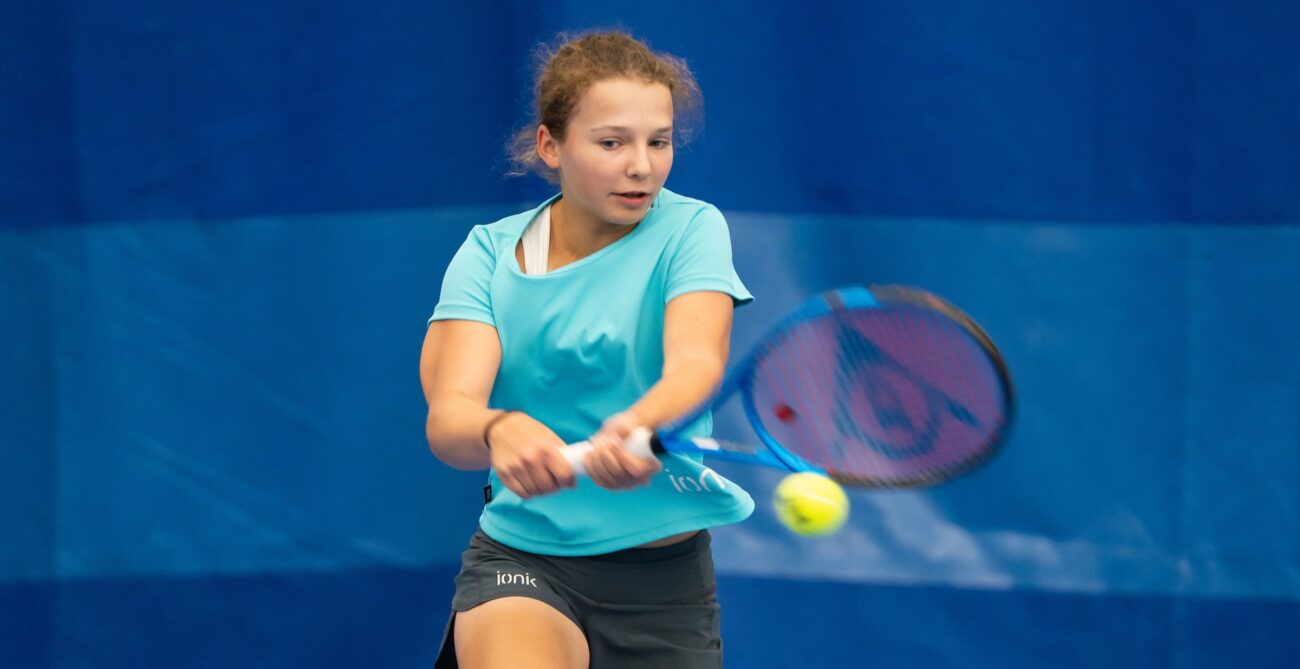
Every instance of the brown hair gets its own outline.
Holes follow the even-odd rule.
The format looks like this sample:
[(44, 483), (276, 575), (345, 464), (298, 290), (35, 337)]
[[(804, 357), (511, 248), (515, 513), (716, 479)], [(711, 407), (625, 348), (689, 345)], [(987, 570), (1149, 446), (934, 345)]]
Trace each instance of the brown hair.
[(536, 151), (536, 133), (538, 125), (545, 125), (555, 138), (563, 142), (568, 125), (580, 100), (592, 84), (606, 79), (623, 77), (666, 86), (671, 94), (674, 112), (674, 144), (681, 147), (692, 138), (702, 117), (702, 96), (696, 80), (683, 60), (669, 54), (654, 52), (644, 43), (619, 30), (578, 35), (560, 34), (553, 43), (541, 45), (535, 53), (539, 64), (534, 91), (536, 116), (530, 124), (516, 132), (507, 145), (508, 156), (513, 166), (508, 175), (517, 176), (533, 172), (553, 183), (559, 181), (554, 171), (542, 162)]

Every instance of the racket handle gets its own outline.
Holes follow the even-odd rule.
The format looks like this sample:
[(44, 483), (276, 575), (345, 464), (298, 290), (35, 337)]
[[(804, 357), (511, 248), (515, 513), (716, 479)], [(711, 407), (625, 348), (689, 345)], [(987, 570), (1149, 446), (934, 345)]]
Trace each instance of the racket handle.
[[(647, 428), (637, 428), (624, 440), (623, 448), (633, 454), (646, 459), (652, 459), (656, 457), (651, 445), (652, 431)], [(567, 445), (561, 449), (561, 454), (572, 467), (576, 475), (585, 477), (586, 473), (583, 461), (592, 448), (591, 444), (587, 440)]]

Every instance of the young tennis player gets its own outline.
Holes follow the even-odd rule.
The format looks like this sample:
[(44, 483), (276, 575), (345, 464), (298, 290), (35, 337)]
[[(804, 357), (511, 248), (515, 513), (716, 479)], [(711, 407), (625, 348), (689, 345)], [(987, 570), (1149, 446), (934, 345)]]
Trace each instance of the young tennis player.
[[(752, 299), (733, 268), (728, 228), (716, 207), (664, 189), (675, 152), (700, 108), (698, 87), (684, 63), (620, 32), (570, 37), (544, 55), (536, 86), (537, 118), (511, 145), (520, 173), (533, 170), (559, 186), (559, 193), (530, 210), (473, 229), (448, 268), (421, 354), (421, 378), (429, 408), (426, 430), (430, 447), (441, 460), (458, 469), (491, 469), (479, 526), (464, 556), (438, 666), (490, 669), (554, 668), (721, 667), (721, 641), (708, 527), (740, 521), (751, 513), (754, 503), (742, 489), (691, 458), (673, 454), (654, 461), (631, 455), (620, 446), (632, 429), (669, 423), (707, 399), (724, 374), (734, 307)], [(594, 447), (583, 461), (589, 475), (577, 477), (559, 449), (589, 437)], [(712, 420), (706, 413), (687, 432), (688, 437), (708, 434)]]

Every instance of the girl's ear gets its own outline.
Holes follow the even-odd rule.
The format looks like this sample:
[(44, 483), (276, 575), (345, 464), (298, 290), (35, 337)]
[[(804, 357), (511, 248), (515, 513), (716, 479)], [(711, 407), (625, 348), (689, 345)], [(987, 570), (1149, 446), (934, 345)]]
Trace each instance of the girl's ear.
[(551, 133), (548, 127), (544, 125), (539, 125), (537, 132), (537, 153), (544, 163), (551, 169), (558, 169), (560, 164), (558, 147), (559, 142)]

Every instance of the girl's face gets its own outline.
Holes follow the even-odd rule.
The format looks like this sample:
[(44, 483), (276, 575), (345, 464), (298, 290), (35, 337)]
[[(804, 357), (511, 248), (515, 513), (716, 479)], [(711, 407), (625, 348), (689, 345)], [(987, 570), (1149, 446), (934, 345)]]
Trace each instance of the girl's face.
[(539, 128), (538, 141), (539, 153), (546, 165), (559, 170), (566, 218), (580, 217), (597, 224), (633, 225), (642, 220), (667, 179), (673, 163), (672, 129), (673, 115), (672, 97), (666, 85), (621, 78), (597, 81), (585, 92), (568, 124), (564, 141), (557, 141), (544, 125)]

